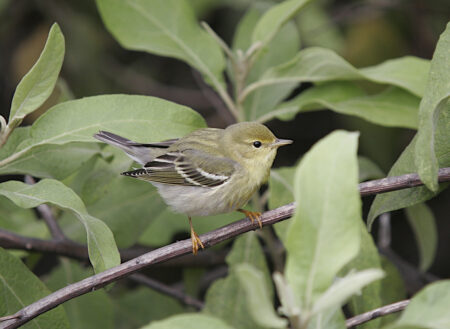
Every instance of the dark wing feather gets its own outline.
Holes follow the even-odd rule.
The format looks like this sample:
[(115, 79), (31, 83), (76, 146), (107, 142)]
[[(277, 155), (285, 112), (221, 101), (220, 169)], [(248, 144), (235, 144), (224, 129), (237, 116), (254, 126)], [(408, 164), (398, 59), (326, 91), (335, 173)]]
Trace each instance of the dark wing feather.
[(149, 181), (167, 184), (189, 186), (214, 187), (219, 186), (228, 181), (235, 169), (237, 163), (227, 158), (209, 155), (201, 151), (195, 150), (187, 150), (183, 152), (169, 152), (158, 157), (148, 163), (141, 169), (136, 170), (123, 173), (123, 175), (130, 176)]

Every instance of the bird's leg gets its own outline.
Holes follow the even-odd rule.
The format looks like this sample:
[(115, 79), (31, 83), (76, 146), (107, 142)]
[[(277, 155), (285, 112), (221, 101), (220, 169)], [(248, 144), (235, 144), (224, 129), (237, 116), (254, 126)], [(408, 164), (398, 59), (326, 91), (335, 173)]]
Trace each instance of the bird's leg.
[(259, 212), (248, 211), (243, 209), (239, 209), (236, 211), (246, 214), (244, 215), (250, 219), (252, 224), (253, 224), (255, 220), (258, 222), (260, 228), (262, 228), (261, 215), (261, 213)]
[(204, 249), (204, 246), (196, 232), (194, 230), (192, 223), (191, 217), (189, 216), (188, 216), (190, 227), (191, 234), (192, 250), (194, 255), (196, 255), (198, 251), (200, 245), (201, 248)]

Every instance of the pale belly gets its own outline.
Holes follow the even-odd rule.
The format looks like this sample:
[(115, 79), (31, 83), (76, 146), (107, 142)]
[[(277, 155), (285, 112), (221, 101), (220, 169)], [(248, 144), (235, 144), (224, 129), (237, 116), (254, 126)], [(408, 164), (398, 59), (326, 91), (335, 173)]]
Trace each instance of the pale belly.
[(228, 182), (216, 188), (208, 188), (192, 186), (181, 186), (155, 183), (151, 183), (158, 188), (158, 192), (173, 211), (191, 216), (205, 216), (231, 212), (244, 206), (259, 187), (259, 185), (253, 184), (238, 184), (238, 186), (246, 186), (238, 190), (231, 190), (232, 186), (237, 186), (234, 184), (230, 185)]

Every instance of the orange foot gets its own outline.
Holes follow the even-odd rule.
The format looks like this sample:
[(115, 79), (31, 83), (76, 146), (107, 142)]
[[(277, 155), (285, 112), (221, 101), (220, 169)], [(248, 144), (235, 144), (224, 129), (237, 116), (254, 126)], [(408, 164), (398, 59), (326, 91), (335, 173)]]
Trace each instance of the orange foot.
[(191, 219), (189, 216), (189, 222), (190, 226), (191, 234), (192, 250), (194, 255), (196, 255), (199, 249), (199, 245), (203, 250), (204, 248), (204, 246), (196, 232), (194, 231)]
[(248, 211), (243, 209), (239, 209), (236, 211), (246, 214), (244, 215), (250, 219), (252, 224), (253, 224), (255, 220), (258, 222), (260, 228), (262, 228), (261, 213), (259, 212)]

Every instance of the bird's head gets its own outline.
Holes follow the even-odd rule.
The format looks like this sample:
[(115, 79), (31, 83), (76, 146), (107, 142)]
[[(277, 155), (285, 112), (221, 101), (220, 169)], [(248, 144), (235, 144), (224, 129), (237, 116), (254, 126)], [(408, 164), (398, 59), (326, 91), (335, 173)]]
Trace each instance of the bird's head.
[(259, 123), (253, 122), (242, 122), (230, 126), (225, 129), (223, 135), (222, 146), (226, 153), (233, 159), (243, 165), (247, 168), (256, 170), (260, 169), (269, 170), (275, 157), (278, 147), (292, 143), (293, 140), (279, 139), (265, 126)]

